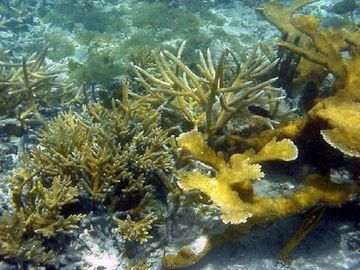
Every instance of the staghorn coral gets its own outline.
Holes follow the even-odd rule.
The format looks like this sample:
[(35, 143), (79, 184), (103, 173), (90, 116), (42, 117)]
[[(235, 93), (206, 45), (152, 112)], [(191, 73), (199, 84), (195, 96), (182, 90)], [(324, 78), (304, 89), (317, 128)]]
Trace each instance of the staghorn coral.
[(34, 181), (34, 177), (29, 176), (27, 179), (12, 179), (14, 184), (18, 182), (20, 187), (26, 180), (26, 187), (15, 189), (13, 192), (14, 202), (14, 210), (3, 213), (0, 219), (0, 254), (7, 258), (14, 258), (20, 266), (25, 262), (32, 261), (33, 263), (42, 265), (50, 263), (52, 256), (52, 251), (45, 251), (44, 244), (47, 239), (57, 236), (60, 233), (67, 233), (76, 228), (83, 215), (79, 214), (64, 216), (61, 209), (66, 205), (71, 203), (77, 201), (78, 192), (76, 188), (71, 187), (71, 182), (69, 177), (56, 177), (51, 184), (43, 185), (40, 180)]
[[(190, 245), (183, 248), (175, 255), (165, 255), (162, 261), (164, 266), (170, 268), (176, 268), (188, 266), (194, 264), (200, 260), (213, 248), (237, 236), (248, 233), (253, 226), (260, 223), (269, 222), (291, 215), (297, 214), (321, 203), (331, 206), (338, 206), (347, 201), (354, 194), (359, 193), (359, 188), (354, 185), (342, 185), (331, 183), (327, 177), (315, 175), (310, 175), (305, 182), (303, 188), (288, 196), (271, 198), (257, 195), (254, 190), (250, 180), (262, 177), (261, 166), (254, 162), (259, 162), (276, 159), (289, 160), (296, 158), (297, 152), (295, 145), (289, 139), (278, 142), (272, 142), (256, 154), (251, 149), (242, 154), (235, 154), (230, 157), (229, 162), (225, 164), (223, 153), (217, 153), (208, 147), (200, 133), (193, 131), (182, 135), (179, 139), (179, 145), (191, 153), (194, 159), (198, 160), (215, 169), (215, 176), (204, 175), (198, 172), (184, 172), (180, 177), (179, 186), (186, 191), (197, 189), (208, 196), (212, 202), (220, 208), (222, 219), (225, 223), (232, 223), (224, 233), (212, 235), (203, 235), (197, 239)], [(302, 235), (293, 241), (300, 241)], [(280, 152), (276, 152), (279, 145)]]
[(19, 265), (23, 265), (23, 263), (30, 260), (37, 264), (42, 264), (46, 263), (51, 260), (52, 256), (52, 252), (47, 252), (42, 245), (42, 243), (39, 239), (33, 238), (29, 238), (26, 235), (27, 231), (26, 226), (26, 219), (23, 212), (18, 212), (12, 213), (4, 212), (0, 220), (0, 254), (6, 258), (9, 259), (15, 258)]
[(149, 234), (149, 233), (156, 218), (153, 213), (151, 213), (147, 215), (142, 219), (138, 221), (133, 221), (129, 215), (127, 217), (125, 220), (117, 219), (116, 218), (116, 222), (118, 226), (117, 230), (122, 234), (123, 234), (126, 239), (132, 241), (136, 241), (142, 244), (146, 242), (153, 237)]
[(159, 116), (148, 107), (126, 110), (121, 104), (114, 101), (112, 110), (107, 109), (99, 104), (84, 106), (82, 114), (70, 112), (61, 115), (48, 124), (40, 134), (40, 145), (32, 150), (34, 169), (46, 177), (53, 177), (57, 175), (71, 175), (73, 183), (89, 194), (92, 198), (102, 200), (110, 194), (114, 193), (114, 187), (119, 183), (123, 184), (122, 190), (129, 193), (137, 191), (142, 192), (145, 188), (145, 178), (154, 170), (161, 169), (165, 171), (170, 169), (171, 155), (163, 146), (168, 141), (167, 132), (157, 127)]
[[(274, 66), (278, 60), (271, 61), (264, 56), (259, 55), (256, 48), (248, 58), (246, 62), (241, 65), (238, 61), (234, 53), (227, 49), (222, 52), (216, 66), (208, 49), (206, 56), (199, 52), (198, 75), (182, 62), (181, 58), (185, 45), (183, 41), (176, 56), (168, 51), (161, 52), (155, 59), (157, 67), (155, 71), (148, 71), (138, 66), (134, 66), (139, 81), (148, 95), (143, 96), (135, 95), (141, 101), (150, 103), (163, 104), (171, 110), (179, 111), (192, 127), (196, 127), (205, 132), (210, 141), (217, 133), (225, 133), (229, 130), (228, 123), (232, 121), (240, 121), (240, 130), (259, 122), (271, 128), (282, 118), (292, 112), (292, 110), (283, 112), (279, 107), (280, 102), (285, 98), (283, 90), (271, 86), (278, 78), (263, 79)], [(252, 112), (248, 107), (260, 107), (267, 112), (265, 116)]]
[(63, 103), (69, 104), (80, 100), (81, 96), (81, 91), (68, 82), (63, 82), (59, 80), (59, 75), (65, 71), (56, 70), (46, 63), (45, 59), (48, 48), (46, 46), (41, 52), (33, 56), (28, 60), (23, 58), (21, 63), (0, 62), (0, 66), (2, 69), (0, 76), (0, 106), (2, 109), (0, 117), (5, 118), (16, 117), (18, 121), (22, 124), (30, 122), (36, 122), (43, 121), (43, 117), (39, 111), (40, 104), (48, 106), (57, 105)]
[[(19, 264), (30, 261), (43, 265), (51, 262), (38, 260), (36, 251), (42, 252), (41, 244), (47, 250), (47, 241), (65, 233), (71, 232), (85, 216), (91, 207), (101, 209), (106, 208), (114, 212), (114, 226), (118, 225), (125, 238), (143, 243), (152, 238), (149, 232), (155, 220), (162, 215), (158, 204), (156, 208), (152, 205), (161, 203), (156, 197), (154, 190), (162, 185), (159, 180), (155, 185), (155, 178), (166, 179), (165, 173), (171, 169), (172, 161), (172, 149), (166, 145), (171, 141), (167, 131), (158, 127), (159, 115), (148, 106), (128, 103), (127, 88), (123, 88), (123, 103), (113, 100), (112, 109), (108, 109), (99, 104), (85, 105), (81, 114), (70, 111), (53, 119), (38, 134), (40, 144), (32, 149), (29, 157), (9, 180), (11, 181), (13, 210), (0, 217), (0, 224), (4, 224), (0, 233), (4, 236), (0, 242), (0, 254), (9, 258), (15, 258)], [(12, 234), (7, 231), (17, 219), (25, 224)], [(172, 189), (172, 183), (162, 183), (168, 188)], [(27, 243), (34, 243), (35, 252)], [(130, 232), (134, 225), (138, 230)], [(81, 204), (73, 210), (71, 206)], [(16, 254), (18, 245), (22, 247)]]

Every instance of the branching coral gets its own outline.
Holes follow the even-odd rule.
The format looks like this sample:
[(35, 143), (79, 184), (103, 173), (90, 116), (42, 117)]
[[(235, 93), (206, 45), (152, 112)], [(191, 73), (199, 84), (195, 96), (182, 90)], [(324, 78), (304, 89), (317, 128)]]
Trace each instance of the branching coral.
[(344, 88), (347, 78), (347, 71), (346, 62), (343, 57), (342, 52), (349, 49), (351, 44), (355, 44), (359, 39), (359, 33), (345, 29), (327, 29), (319, 30), (320, 21), (313, 15), (298, 15), (293, 18), (291, 22), (298, 31), (310, 38), (313, 44), (309, 44), (306, 46), (296, 46), (287, 42), (279, 42), (278, 44), (283, 47), (287, 48), (311, 61), (324, 67), (336, 77), (336, 80), (334, 86), (334, 90), (337, 91)]
[[(198, 75), (194, 72), (180, 60), (186, 43), (183, 43), (176, 56), (165, 50), (156, 57), (157, 68), (155, 72), (145, 70), (140, 67), (135, 66), (138, 79), (147, 92), (147, 96), (136, 96), (141, 100), (152, 103), (164, 104), (171, 109), (179, 111), (183, 114), (185, 118), (193, 127), (197, 127), (205, 132), (210, 140), (214, 135), (227, 128), (227, 124), (232, 120), (244, 121), (243, 128), (247, 125), (246, 121), (261, 123), (273, 129), (273, 124), (278, 123), (277, 119), (289, 113), (279, 110), (279, 102), (285, 98), (283, 91), (270, 85), (278, 78), (262, 80), (278, 61), (271, 61), (264, 56), (259, 55), (256, 48), (246, 62), (240, 65), (234, 53), (227, 49), (221, 53), (216, 67), (209, 49), (205, 56), (199, 51)], [(267, 116), (253, 113), (248, 108), (252, 106), (258, 106), (267, 111)]]
[(42, 241), (34, 237), (30, 238), (25, 234), (27, 233), (26, 226), (26, 220), (23, 214), (19, 212), (13, 213), (5, 212), (0, 220), (0, 254), (6, 258), (9, 259), (15, 258), (19, 265), (23, 266), (23, 263), (30, 260), (36, 264), (46, 264), (52, 259), (53, 253), (46, 251), (42, 245)]
[[(280, 42), (279, 45), (292, 51), (309, 60), (326, 68), (326, 70), (334, 75), (336, 79), (333, 85), (333, 91), (336, 96), (325, 98), (320, 100), (309, 113), (310, 121), (318, 120), (320, 119), (327, 122), (328, 127), (321, 127), (321, 133), (325, 141), (348, 156), (359, 157), (359, 145), (357, 138), (359, 133), (357, 124), (359, 116), (358, 116), (360, 96), (358, 89), (358, 85), (360, 76), (358, 65), (360, 60), (358, 43), (360, 39), (359, 31), (351, 31), (347, 29), (319, 29), (320, 20), (310, 15), (298, 15), (293, 18), (291, 22), (301, 32), (311, 39), (312, 47), (296, 46), (287, 42)], [(344, 58), (344, 51), (349, 52), (351, 59)]]
[(315, 119), (320, 119), (327, 122), (328, 128), (321, 129), (321, 134), (325, 141), (333, 147), (339, 150), (346, 155), (352, 157), (360, 157), (360, 143), (359, 139), (360, 133), (360, 102), (353, 102), (349, 100), (343, 100), (339, 98), (329, 98), (324, 100), (317, 105), (310, 111), (310, 115)]
[[(43, 246), (45, 239), (56, 236), (59, 233), (66, 233), (77, 227), (77, 225), (83, 217), (81, 214), (64, 216), (61, 211), (64, 206), (77, 200), (78, 192), (75, 188), (71, 187), (71, 182), (69, 177), (62, 178), (58, 175), (51, 184), (44, 187), (40, 180), (35, 181), (31, 183), (31, 188), (27, 186), (24, 190), (16, 190), (13, 192), (14, 200), (14, 209), (10, 212), (4, 212), (0, 219), (0, 254), (8, 258), (15, 258), (20, 265), (27, 261), (31, 261), (37, 264), (47, 264), (51, 259), (52, 253), (45, 250)], [(21, 182), (26, 179), (13, 179), (13, 182)]]
[(3, 108), (1, 113), (8, 117), (12, 117), (16, 116), (20, 123), (32, 121), (41, 121), (42, 117), (39, 108), (40, 103), (45, 104), (48, 106), (58, 103), (66, 102), (70, 103), (80, 98), (81, 94), (72, 84), (60, 82), (57, 77), (64, 71), (58, 70), (54, 70), (54, 68), (46, 64), (45, 58), (47, 50), (47, 46), (38, 54), (33, 56), (27, 61), (24, 57), (21, 63), (12, 63), (0, 62), (0, 66), (3, 69), (0, 75), (0, 107)]
[(291, 42), (301, 33), (292, 25), (291, 20), (292, 16), (299, 10), (305, 6), (317, 1), (319, 0), (305, 0), (295, 1), (290, 5), (284, 5), (280, 4), (278, 0), (274, 0), (256, 9), (258, 9), (264, 15), (267, 20), (278, 28), (282, 33), (290, 35)]
[(32, 151), (33, 157), (32, 161), (37, 171), (46, 177), (52, 177), (58, 175), (71, 175), (73, 183), (85, 191), (94, 198), (103, 199), (110, 193), (114, 193), (114, 187), (120, 183), (127, 192), (143, 191), (145, 178), (153, 171), (158, 169), (169, 170), (171, 162), (171, 157), (168, 150), (165, 150), (164, 145), (168, 141), (167, 132), (157, 127), (159, 116), (148, 107), (140, 107), (135, 110), (127, 110), (114, 101), (112, 110), (109, 110), (98, 104), (85, 106), (82, 115), (71, 112), (61, 115), (50, 122), (40, 134), (40, 145)]
[(281, 4), (276, 1), (272, 1), (261, 8), (262, 13), (268, 21), (276, 26), (285, 36), (285, 40), (277, 43), (282, 47), (289, 49), (293, 52), (302, 56), (297, 68), (297, 75), (294, 84), (303, 84), (311, 81), (317, 84), (324, 79), (328, 72), (333, 73), (336, 79), (334, 90), (337, 91), (344, 87), (346, 79), (347, 68), (344, 59), (343, 51), (349, 51), (350, 45), (358, 44), (359, 40), (359, 31), (350, 27), (345, 27), (340, 29), (326, 28), (319, 28), (320, 22), (314, 15), (294, 15), (295, 11), (302, 7), (316, 1), (308, 0), (296, 1), (290, 6), (286, 6)]
[(118, 231), (123, 234), (126, 239), (132, 241), (137, 241), (141, 244), (146, 242), (153, 237), (149, 234), (149, 233), (156, 218), (154, 215), (154, 213), (150, 213), (140, 221), (133, 221), (129, 215), (125, 220), (117, 219), (116, 220), (116, 221), (118, 225)]
[(213, 202), (221, 208), (222, 220), (226, 223), (238, 224), (247, 222), (247, 219), (253, 216), (256, 211), (262, 211), (256, 204), (257, 199), (255, 199), (250, 181), (260, 179), (265, 176), (258, 163), (270, 160), (292, 160), (297, 158), (297, 147), (289, 140), (284, 140), (277, 142), (274, 140), (265, 145), (258, 153), (250, 150), (242, 154), (236, 154), (230, 157), (228, 164), (226, 164), (222, 152), (216, 153), (207, 146), (200, 133), (193, 131), (192, 132), (184, 134), (178, 140), (179, 146), (191, 152), (194, 158), (203, 162), (216, 170), (215, 177), (209, 177), (196, 172), (187, 172), (182, 174), (180, 178), (179, 185), (185, 191), (196, 189), (208, 195)]
[[(83, 113), (66, 112), (49, 122), (39, 134), (39, 145), (32, 149), (30, 159), (11, 177), (13, 210), (0, 218), (0, 224), (4, 224), (0, 233), (4, 235), (0, 243), (0, 254), (10, 258), (16, 258), (18, 262), (31, 261), (44, 265), (45, 261), (37, 261), (36, 252), (26, 248), (28, 241), (45, 245), (47, 239), (55, 237), (60, 233), (67, 233), (74, 229), (88, 210), (73, 212), (69, 206), (79, 201), (94, 202), (101, 205), (107, 205), (114, 211), (120, 210), (123, 215), (127, 215), (127, 219), (114, 218), (124, 236), (130, 240), (143, 243), (150, 239), (149, 231), (160, 213), (157, 209), (153, 212), (149, 202), (154, 200), (154, 179), (159, 174), (165, 175), (172, 165), (172, 150), (168, 144), (172, 138), (168, 136), (168, 131), (159, 128), (159, 115), (148, 106), (128, 103), (126, 87), (122, 103), (113, 100), (112, 109), (108, 109), (99, 104), (83, 106)], [(7, 230), (17, 221), (25, 225), (10, 234)], [(147, 207), (146, 213), (152, 212), (146, 216), (141, 212)], [(171, 188), (167, 182), (166, 187)], [(18, 246), (22, 246), (17, 252)]]
[(222, 152), (216, 153), (207, 146), (201, 135), (196, 130), (182, 135), (179, 139), (179, 145), (191, 153), (194, 158), (210, 166), (215, 169), (215, 176), (210, 176), (195, 172), (185, 172), (180, 176), (179, 185), (183, 190), (198, 190), (206, 195), (220, 208), (222, 219), (225, 223), (233, 223), (223, 235), (203, 236), (197, 240), (190, 246), (184, 247), (177, 255), (165, 255), (162, 262), (166, 267), (173, 268), (183, 267), (194, 264), (210, 251), (214, 247), (239, 235), (246, 233), (256, 224), (272, 221), (291, 215), (299, 213), (320, 203), (337, 206), (349, 199), (355, 193), (359, 193), (359, 188), (351, 185), (340, 185), (331, 183), (328, 178), (315, 175), (309, 176), (304, 187), (291, 195), (286, 197), (263, 197), (256, 194), (250, 180), (262, 177), (261, 167), (258, 162), (277, 159), (284, 160), (291, 160), (297, 157), (297, 148), (290, 140), (283, 140), (279, 142), (272, 141), (256, 154), (253, 150), (249, 150), (242, 154), (236, 154), (231, 156), (228, 163), (225, 162)]
[[(339, 127), (341, 120), (347, 126), (355, 125), (357, 103), (360, 99), (358, 88), (360, 75), (359, 62), (359, 31), (350, 27), (338, 29), (320, 27), (320, 20), (312, 15), (294, 15), (294, 10), (306, 4), (314, 1), (295, 1), (293, 5), (289, 7), (281, 5), (276, 1), (266, 4), (262, 10), (264, 16), (290, 38), (278, 42), (281, 50), (285, 49), (302, 57), (297, 69), (297, 75), (293, 82), (292, 87), (296, 86), (295, 80), (303, 84), (313, 80), (318, 86), (329, 72), (336, 76), (332, 89), (335, 96), (316, 100), (317, 104), (304, 118), (287, 123), (274, 130), (267, 130), (251, 138), (245, 138), (238, 136), (227, 136), (227, 142), (231, 145), (242, 144), (259, 149), (275, 136), (282, 138), (299, 138), (306, 127), (312, 126), (324, 130), (320, 132), (329, 144), (350, 156), (356, 155), (357, 144), (352, 138), (352, 133), (356, 137), (356, 128), (352, 131)], [(345, 115), (350, 116), (351, 124), (346, 124), (348, 120)], [(277, 20), (279, 14), (282, 14), (285, 19)], [(292, 42), (296, 37), (301, 39), (296, 43)], [(336, 116), (329, 111), (335, 111), (338, 106)], [(345, 135), (344, 139), (340, 139), (341, 134)], [(328, 126), (322, 125), (324, 120)], [(332, 122), (330, 115), (335, 118)], [(308, 89), (313, 92), (317, 89)]]

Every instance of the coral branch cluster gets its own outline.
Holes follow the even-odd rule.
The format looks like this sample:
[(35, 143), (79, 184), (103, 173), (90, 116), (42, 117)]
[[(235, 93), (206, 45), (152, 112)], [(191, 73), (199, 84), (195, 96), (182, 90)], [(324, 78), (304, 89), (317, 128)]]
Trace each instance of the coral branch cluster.
[[(215, 66), (210, 50), (204, 55), (199, 51), (199, 61), (197, 74), (186, 65), (181, 59), (185, 44), (185, 41), (181, 46), (176, 56), (168, 51), (163, 51), (156, 58), (156, 70), (145, 70), (138, 66), (134, 66), (138, 81), (142, 84), (146, 92), (145, 96), (136, 95), (140, 100), (151, 103), (163, 104), (170, 109), (181, 112), (191, 126), (205, 132), (210, 139), (217, 134), (229, 131), (228, 123), (239, 121), (238, 126), (243, 129), (247, 126), (259, 123), (271, 128), (282, 118), (293, 111), (281, 111), (279, 104), (285, 97), (284, 90), (271, 86), (278, 78), (265, 78), (277, 63), (277, 59), (270, 59), (258, 53), (258, 47), (250, 54), (246, 62), (241, 64), (234, 53), (228, 49), (223, 50)], [(259, 107), (266, 112), (265, 115), (255, 113), (250, 110), (252, 106)]]
[(20, 123), (24, 123), (34, 121), (42, 121), (43, 117), (39, 111), (40, 104), (50, 106), (60, 104), (69, 104), (76, 101), (78, 102), (82, 96), (81, 91), (72, 84), (58, 77), (65, 71), (57, 69), (46, 63), (46, 54), (48, 49), (46, 46), (41, 52), (27, 59), (23, 57), (21, 63), (5, 62), (0, 62), (0, 66), (2, 70), (0, 77), (0, 105), (1, 109), (0, 118), (9, 117), (16, 117)]
[[(11, 179), (13, 208), (0, 218), (0, 255), (15, 259), (20, 263), (31, 261), (37, 264), (46, 264), (51, 254), (38, 257), (38, 252), (45, 252), (47, 239), (53, 238), (75, 229), (91, 208), (95, 209), (103, 205), (114, 211), (114, 225), (119, 227), (118, 231), (124, 234), (126, 239), (142, 243), (151, 238), (150, 231), (154, 222), (161, 214), (160, 210), (149, 206), (157, 199), (150, 181), (158, 174), (166, 175), (172, 165), (171, 147), (167, 146), (170, 139), (165, 130), (158, 127), (159, 115), (148, 106), (139, 106), (131, 109), (126, 102), (122, 103), (113, 101), (111, 110), (97, 104), (84, 106), (83, 113), (67, 112), (50, 121), (39, 134), (39, 145), (32, 149), (30, 157)], [(76, 206), (81, 209), (75, 214), (71, 206), (79, 203), (83, 206)], [(120, 215), (115, 214), (119, 209)]]

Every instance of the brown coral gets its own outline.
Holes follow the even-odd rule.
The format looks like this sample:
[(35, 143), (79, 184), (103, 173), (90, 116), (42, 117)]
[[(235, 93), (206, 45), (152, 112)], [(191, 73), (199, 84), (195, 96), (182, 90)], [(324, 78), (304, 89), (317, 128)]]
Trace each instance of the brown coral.
[(22, 124), (29, 122), (37, 122), (42, 121), (42, 116), (39, 110), (41, 103), (50, 106), (61, 103), (71, 103), (80, 99), (81, 95), (81, 91), (70, 83), (59, 80), (59, 75), (65, 71), (59, 70), (54, 70), (54, 68), (46, 63), (46, 54), (48, 49), (46, 46), (41, 52), (27, 59), (23, 58), (21, 63), (14, 63), (0, 62), (0, 66), (3, 69), (0, 75), (1, 80), (0, 85), (0, 106), (3, 110), (2, 113), (7, 117), (17, 117), (17, 120)]
[(11, 213), (6, 211), (0, 218), (0, 254), (8, 258), (15, 258), (17, 262), (21, 265), (26, 261), (31, 261), (37, 264), (46, 264), (51, 260), (52, 252), (45, 252), (43, 245), (46, 238), (52, 237), (60, 233), (66, 233), (77, 227), (77, 225), (84, 216), (80, 214), (72, 215), (65, 217), (61, 211), (64, 206), (77, 200), (78, 193), (77, 189), (71, 187), (71, 182), (69, 177), (62, 178), (59, 176), (55, 178), (50, 186), (46, 187), (38, 180), (34, 182), (30, 183), (33, 178), (26, 178), (27, 185), (31, 184), (32, 188), (30, 189), (15, 190), (13, 195), (14, 197), (14, 209)]
[(116, 218), (116, 222), (118, 226), (118, 231), (122, 234), (123, 234), (126, 239), (132, 241), (136, 241), (142, 244), (146, 242), (153, 237), (149, 234), (149, 233), (156, 218), (153, 213), (151, 213), (147, 215), (142, 219), (138, 221), (133, 221), (129, 215), (127, 217), (125, 220), (117, 219)]
[[(45, 264), (45, 261), (37, 261), (36, 253), (25, 243), (33, 243), (37, 251), (45, 252), (41, 245), (46, 246), (47, 239), (72, 231), (84, 217), (88, 210), (80, 207), (75, 214), (70, 206), (82, 201), (95, 202), (94, 207), (102, 203), (116, 212), (118, 208), (130, 218), (124, 220), (116, 219), (120, 229), (128, 239), (144, 242), (151, 238), (149, 231), (157, 215), (162, 215), (158, 209), (152, 211), (151, 204), (154, 200), (152, 184), (153, 178), (161, 174), (163, 179), (172, 164), (172, 154), (167, 131), (159, 127), (159, 115), (147, 105), (130, 106), (127, 101), (127, 93), (125, 88), (123, 103), (113, 101), (111, 110), (99, 104), (83, 106), (83, 113), (67, 112), (50, 121), (39, 134), (39, 145), (31, 150), (30, 157), (11, 179), (13, 211), (0, 217), (0, 232), (4, 237), (0, 241), (0, 254), (20, 261), (32, 261), (39, 264)], [(13, 229), (12, 224), (17, 220), (25, 225), (18, 231), (13, 231), (16, 235), (9, 234), (8, 229)], [(153, 212), (140, 221), (133, 221), (132, 216), (143, 216), (146, 207), (146, 213)], [(171, 183), (165, 183), (166, 187), (171, 188)], [(138, 230), (130, 232), (134, 225)], [(23, 247), (16, 253), (19, 246)]]
[[(163, 146), (168, 140), (166, 131), (157, 127), (159, 119), (157, 114), (148, 108), (139, 108), (135, 111), (127, 111), (122, 109), (122, 105), (114, 102), (113, 109), (109, 110), (98, 104), (87, 106), (81, 115), (71, 112), (61, 115), (48, 124), (40, 134), (40, 145), (32, 151), (33, 157), (32, 161), (38, 171), (46, 176), (71, 175), (73, 183), (97, 199), (103, 199), (110, 193), (114, 193), (114, 187), (119, 183), (126, 184), (122, 189), (134, 192), (134, 188), (140, 191), (144, 189), (142, 179), (153, 170), (158, 169), (169, 170), (171, 162), (170, 156)], [(136, 167), (136, 172), (128, 169)]]

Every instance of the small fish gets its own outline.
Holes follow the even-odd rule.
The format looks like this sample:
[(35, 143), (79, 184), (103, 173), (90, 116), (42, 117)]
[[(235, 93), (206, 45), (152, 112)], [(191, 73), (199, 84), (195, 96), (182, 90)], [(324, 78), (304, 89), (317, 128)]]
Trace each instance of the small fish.
[(270, 116), (268, 111), (263, 108), (259, 106), (254, 105), (250, 105), (249, 107), (248, 105), (248, 111), (253, 114), (258, 115), (260, 116), (269, 118)]

